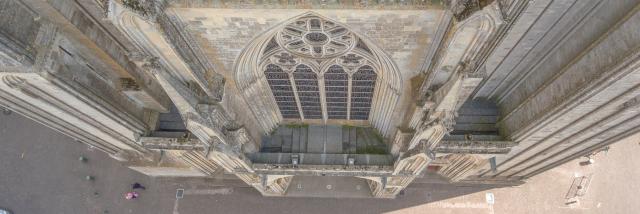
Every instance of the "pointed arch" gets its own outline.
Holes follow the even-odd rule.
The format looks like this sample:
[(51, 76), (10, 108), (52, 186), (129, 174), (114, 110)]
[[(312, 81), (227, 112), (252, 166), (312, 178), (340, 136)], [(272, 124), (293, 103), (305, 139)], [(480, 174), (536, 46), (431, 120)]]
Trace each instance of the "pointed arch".
[(341, 66), (337, 65), (331, 65), (328, 69), (324, 74), (324, 82), (326, 94), (327, 112), (329, 119), (348, 119), (348, 102), (349, 80), (349, 76)]
[(296, 103), (296, 99), (290, 80), (289, 75), (285, 72), (278, 66), (273, 64), (270, 64), (266, 66), (264, 73), (278, 107), (281, 113), (283, 118), (288, 119), (297, 119), (301, 118), (300, 113), (298, 107)]
[[(364, 66), (374, 72), (376, 79), (369, 88), (360, 87), (355, 90), (367, 90), (369, 101), (364, 102), (368, 110), (366, 114), (358, 113), (358, 120), (365, 120), (385, 136), (389, 136), (393, 127), (391, 117), (399, 99), (401, 88), (401, 77), (396, 65), (389, 56), (373, 43), (344, 25), (313, 12), (307, 12), (284, 22), (261, 34), (251, 41), (241, 53), (235, 63), (235, 84), (262, 127), (264, 133), (268, 133), (285, 119), (277, 101), (270, 89), (269, 82), (260, 69), (267, 64), (274, 64), (293, 77), (291, 84), (299, 99), (298, 105), (302, 120), (313, 119), (322, 119), (326, 124), (334, 120), (349, 120), (350, 107), (344, 105), (351, 101), (351, 87), (348, 83), (359, 68)], [(354, 99), (360, 105), (364, 99)], [(345, 82), (345, 74), (349, 80)]]
[(319, 89), (318, 80), (316, 73), (314, 73), (310, 67), (303, 64), (297, 66), (293, 74), (296, 90), (302, 110), (303, 118), (308, 119), (322, 119), (322, 112)]
[(363, 120), (367, 120), (371, 111), (371, 106), (376, 83), (377, 77), (376, 73), (371, 66), (365, 65), (357, 70), (353, 75), (352, 80), (350, 107), (350, 119)]

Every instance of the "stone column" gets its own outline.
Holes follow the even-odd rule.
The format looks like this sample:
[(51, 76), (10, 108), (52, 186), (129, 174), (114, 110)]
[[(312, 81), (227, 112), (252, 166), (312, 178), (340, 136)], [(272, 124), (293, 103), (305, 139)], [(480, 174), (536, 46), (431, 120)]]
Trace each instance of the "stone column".
[[(193, 92), (182, 83), (173, 78), (155, 58), (149, 58), (142, 66), (151, 73), (158, 81), (178, 109), (186, 124), (187, 129), (202, 142), (207, 149), (205, 154), (194, 153), (189, 155), (191, 157), (200, 157), (198, 160), (202, 163), (202, 156), (216, 164), (227, 172), (235, 174), (249, 185), (253, 186), (264, 195), (283, 195), (290, 182), (290, 177), (284, 178), (277, 178), (262, 177), (253, 170), (251, 161), (244, 154), (245, 150), (255, 150), (253, 140), (244, 129), (232, 120), (224, 109), (218, 103), (209, 103), (205, 104), (201, 103), (201, 98), (197, 97)], [(197, 167), (198, 163), (193, 165)]]
[[(129, 155), (146, 154), (146, 150), (136, 143), (137, 138), (148, 131), (148, 126), (139, 119), (121, 110), (122, 106), (116, 106), (77, 82), (75, 78), (86, 78), (82, 72), (76, 72), (70, 68), (63, 70), (67, 64), (62, 58), (63, 54), (59, 42), (64, 39), (64, 35), (59, 32), (56, 26), (48, 23), (42, 23), (37, 30), (37, 35), (35, 41), (27, 47), (16, 44), (12, 48), (21, 48), (35, 50), (35, 59), (31, 61), (22, 59), (11, 60), (18, 63), (0, 63), (0, 103), (16, 112), (80, 141), (86, 143), (103, 151), (110, 155), (128, 153)], [(2, 56), (12, 56), (4, 53), (11, 50), (2, 48), (2, 44), (0, 50)], [(13, 41), (13, 38), (0, 38), (3, 41)], [(68, 78), (72, 75), (72, 79)]]
[(415, 131), (409, 141), (408, 136), (399, 131), (394, 140), (397, 144), (406, 143), (403, 145), (394, 145), (395, 149), (399, 156), (394, 166), (394, 171), (392, 176), (375, 179), (371, 179), (370, 186), (375, 197), (384, 198), (393, 198), (423, 172), (423, 171), (434, 158), (434, 150), (445, 134), (451, 131), (455, 122), (455, 112), (460, 90), (461, 89), (464, 75), (458, 73), (453, 75), (453, 77), (430, 96), (423, 106), (418, 109), (414, 116), (415, 120), (413, 124)]

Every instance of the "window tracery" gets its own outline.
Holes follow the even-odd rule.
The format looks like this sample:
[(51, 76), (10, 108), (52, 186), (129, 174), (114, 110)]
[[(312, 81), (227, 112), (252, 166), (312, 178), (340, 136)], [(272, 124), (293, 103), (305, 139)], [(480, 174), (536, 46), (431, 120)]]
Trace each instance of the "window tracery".
[(342, 55), (356, 45), (356, 39), (355, 35), (344, 27), (316, 16), (306, 16), (286, 25), (277, 35), (278, 43), (286, 50), (304, 57), (317, 58), (327, 58)]
[(366, 120), (368, 119), (372, 101), (377, 75), (374, 70), (371, 66), (366, 65), (359, 68), (357, 72), (352, 75), (352, 84), (350, 118), (357, 120)]
[(293, 74), (297, 92), (302, 110), (303, 116), (306, 119), (322, 119), (322, 111), (320, 101), (320, 96), (317, 76), (312, 70), (311, 68), (305, 65), (298, 65), (295, 70)]
[(347, 115), (348, 113), (347, 109), (348, 89), (348, 75), (341, 66), (335, 65), (331, 65), (327, 71), (324, 75), (325, 83), (326, 98), (328, 118), (331, 119), (347, 119)]
[(290, 119), (299, 119), (300, 117), (297, 104), (293, 90), (289, 79), (289, 75), (285, 72), (278, 66), (273, 64), (268, 64), (264, 72), (272, 93), (275, 99), (283, 118)]
[(373, 95), (377, 76), (374, 67), (375, 59), (368, 45), (344, 26), (313, 15), (305, 15), (286, 24), (274, 34), (262, 48), (262, 63), (268, 64), (265, 75), (273, 94), (283, 119), (368, 120), (371, 109)]
[[(239, 54), (234, 65), (234, 75), (235, 85), (263, 133), (269, 133), (283, 122), (294, 122), (291, 120), (302, 120), (302, 122), (315, 123), (321, 121), (306, 121), (300, 101), (311, 101), (319, 99), (322, 123), (335, 124), (367, 124), (376, 129), (385, 137), (391, 137), (396, 127), (391, 124), (398, 117), (396, 109), (400, 100), (403, 87), (403, 80), (395, 61), (377, 45), (341, 24), (324, 17), (316, 12), (309, 11), (266, 30), (251, 40)], [(319, 98), (298, 97), (297, 86), (293, 76), (296, 68), (302, 64), (309, 67), (316, 76)], [(345, 84), (344, 81), (333, 81), (325, 79), (325, 74), (332, 65), (340, 66), (347, 75), (347, 119), (332, 119), (336, 118), (344, 118), (344, 112), (334, 108), (329, 109), (329, 103), (345, 102), (344, 89), (331, 92), (330, 84)], [(355, 74), (362, 66), (369, 66), (376, 75), (369, 78), (367, 85), (374, 86), (361, 92), (352, 92), (352, 81), (363, 85), (357, 79), (363, 78)], [(291, 91), (287, 86), (285, 91), (272, 91), (270, 84), (277, 85), (287, 84), (287, 79), (269, 77), (269, 72), (264, 73), (269, 64), (279, 67), (277, 74), (288, 77)], [(322, 49), (322, 56), (312, 56), (310, 47), (318, 47)], [(327, 35), (326, 42), (323, 36), (316, 37), (312, 35), (306, 38), (302, 38), (309, 32), (319, 32)], [(354, 53), (355, 60), (341, 61), (339, 57)], [(298, 48), (306, 48), (307, 52), (292, 51), (291, 46)], [(281, 41), (286, 35), (291, 39), (295, 37), (298, 41), (291, 40), (286, 42)], [(327, 50), (334, 47), (335, 54)], [(283, 106), (290, 106), (291, 111)], [(358, 111), (368, 109), (368, 112)], [(283, 57), (290, 59), (285, 61)], [(336, 107), (344, 107), (343, 104)]]

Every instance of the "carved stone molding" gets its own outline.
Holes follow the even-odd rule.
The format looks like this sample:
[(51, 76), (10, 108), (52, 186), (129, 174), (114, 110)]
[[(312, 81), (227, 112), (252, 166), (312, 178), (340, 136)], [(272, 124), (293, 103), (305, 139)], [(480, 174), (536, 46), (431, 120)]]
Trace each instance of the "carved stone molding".
[(26, 80), (23, 78), (13, 75), (4, 75), (2, 78), (2, 80), (7, 86), (11, 88), (16, 89), (20, 88), (26, 84)]
[(457, 182), (466, 178), (479, 170), (480, 168), (489, 162), (485, 160), (476, 155), (464, 154), (452, 154), (441, 158), (448, 160), (446, 161), (449, 162), (438, 171), (438, 175), (439, 174), (449, 179), (450, 182)]
[(482, 0), (445, 0), (444, 2), (447, 8), (448, 9), (453, 13), (455, 18), (459, 21), (461, 21), (468, 17), (473, 13), (481, 9), (487, 1)]
[(285, 194), (293, 178), (293, 176), (289, 175), (261, 175), (261, 180), (262, 190), (264, 195), (274, 195), (281, 196)]
[[(262, 34), (247, 45), (238, 58), (234, 68), (236, 85), (246, 102), (252, 104), (248, 106), (258, 121), (263, 133), (268, 133), (284, 120), (296, 118), (303, 121), (307, 119), (329, 121), (333, 119), (367, 120), (386, 137), (391, 136), (395, 127), (390, 125), (395, 105), (400, 98), (401, 84), (400, 74), (394, 62), (379, 48), (362, 36), (342, 24), (313, 12), (307, 12), (284, 22)], [(365, 104), (354, 108), (361, 108), (358, 115), (351, 111), (354, 106), (345, 106), (335, 107), (330, 111), (326, 99), (336, 100), (350, 97), (340, 95), (354, 92), (352, 91), (339, 91), (338, 85), (353, 89), (354, 85), (344, 84), (352, 81), (333, 81), (342, 78), (341, 73), (349, 74), (346, 79), (353, 79), (359, 72), (363, 74), (358, 76), (361, 80), (358, 93), (363, 92), (359, 95), (368, 97), (354, 99)], [(303, 90), (307, 99), (319, 99), (310, 103), (319, 103), (319, 106), (307, 106), (303, 105), (298, 92)], [(273, 94), (272, 84), (278, 90), (284, 90), (293, 96), (277, 95)], [(296, 80), (296, 69), (308, 73), (299, 75), (301, 81)], [(278, 102), (291, 102), (295, 104), (280, 107)], [(327, 85), (334, 87), (338, 92), (327, 92)], [(335, 109), (350, 109), (338, 114)], [(305, 106), (307, 111), (311, 117), (305, 115)], [(326, 80), (327, 75), (335, 79)], [(330, 70), (335, 73), (325, 75)], [(370, 98), (364, 93), (372, 93)], [(369, 85), (362, 82), (369, 81)], [(308, 83), (313, 85), (303, 85)]]

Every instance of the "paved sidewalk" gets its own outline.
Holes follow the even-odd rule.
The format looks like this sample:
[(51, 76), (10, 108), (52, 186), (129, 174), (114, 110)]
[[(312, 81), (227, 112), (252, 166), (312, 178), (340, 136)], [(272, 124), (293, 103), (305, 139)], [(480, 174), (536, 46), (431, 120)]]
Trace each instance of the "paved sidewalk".
[[(607, 154), (599, 154), (594, 165), (580, 166), (576, 160), (535, 177), (523, 186), (511, 188), (489, 189), (438, 184), (413, 183), (401, 198), (395, 200), (308, 198), (265, 198), (238, 180), (227, 180), (184, 178), (150, 178), (127, 168), (100, 152), (16, 114), (0, 115), (0, 207), (12, 209), (16, 214), (123, 213), (178, 214), (223, 213), (390, 213), (570, 213), (636, 213), (640, 206), (636, 197), (640, 187), (640, 137), (636, 136), (614, 145)], [(592, 181), (585, 195), (576, 203), (567, 206), (564, 199), (574, 177), (593, 174)], [(122, 197), (132, 182), (139, 182), (148, 187), (138, 200), (128, 201)], [(186, 189), (184, 198), (177, 200), (174, 195), (177, 188)], [(495, 198), (495, 204), (487, 203), (487, 193), (492, 193)], [(85, 164), (77, 159), (82, 155), (89, 160)], [(84, 180), (87, 175), (96, 177), (94, 181)]]

